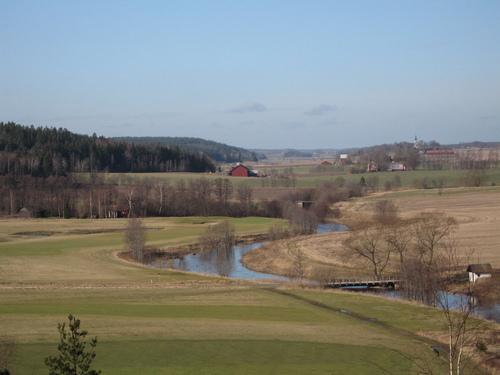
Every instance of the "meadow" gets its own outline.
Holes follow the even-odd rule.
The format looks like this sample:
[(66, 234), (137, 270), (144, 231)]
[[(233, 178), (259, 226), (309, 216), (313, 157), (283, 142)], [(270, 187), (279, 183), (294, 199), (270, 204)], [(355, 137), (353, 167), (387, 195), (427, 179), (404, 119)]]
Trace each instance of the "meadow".
[[(321, 374), (342, 373), (357, 374), (416, 373), (422, 364), (440, 371), (445, 365), (444, 358), (436, 357), (430, 347), (435, 343), (419, 334), (440, 332), (444, 329), (438, 312), (430, 308), (394, 302), (374, 297), (304, 289), (267, 283), (259, 284), (173, 271), (152, 269), (120, 260), (114, 254), (122, 248), (122, 231), (126, 220), (1, 219), (0, 227), (0, 342), (13, 344), (14, 352), (4, 359), (15, 374), (46, 374), (43, 358), (55, 352), (57, 340), (56, 323), (63, 321), (68, 313), (76, 314), (82, 321), (83, 327), (99, 339), (96, 365), (106, 374), (277, 374)], [(149, 245), (174, 246), (193, 242), (209, 223), (221, 218), (165, 218), (144, 220), (148, 230)], [(240, 235), (264, 232), (276, 220), (260, 218), (231, 219)]]
[[(258, 170), (269, 175), (273, 171), (279, 174), (288, 174), (288, 178), (278, 177), (274, 178), (270, 177), (255, 178), (239, 177), (229, 177), (225, 174), (217, 173), (114, 173), (102, 174), (106, 181), (121, 184), (127, 183), (131, 181), (144, 180), (174, 184), (180, 180), (187, 181), (202, 177), (212, 180), (218, 178), (229, 178), (235, 186), (244, 185), (257, 189), (273, 187), (278, 188), (313, 188), (325, 183), (332, 183), (340, 177), (344, 179), (346, 183), (353, 182), (358, 183), (363, 176), (365, 180), (376, 177), (380, 188), (383, 189), (386, 183), (394, 181), (395, 176), (399, 176), (401, 188), (419, 188), (425, 185), (430, 188), (442, 185), (442, 187), (455, 187), (464, 186), (466, 176), (471, 170), (450, 169), (442, 170), (413, 170), (400, 172), (350, 173), (348, 168), (329, 167), (317, 169), (315, 165), (284, 167), (268, 167)], [(483, 169), (482, 186), (500, 185), (500, 168)]]
[(472, 188), (459, 188), (445, 189), (441, 191), (435, 190), (416, 190), (382, 193), (355, 200), (342, 204), (346, 212), (351, 212), (357, 215), (373, 212), (373, 205), (379, 200), (388, 199), (393, 201), (398, 207), (402, 217), (411, 217), (423, 212), (434, 212), (443, 213), (456, 219), (458, 225), (454, 234), (457, 244), (464, 254), (472, 252), (471, 263), (478, 263), (489, 262), (495, 267), (500, 267), (500, 252), (498, 248), (500, 241), (500, 186)]
[[(416, 189), (377, 193), (335, 204), (341, 213), (340, 222), (354, 227), (373, 218), (375, 203), (381, 200), (391, 200), (398, 207), (400, 216), (406, 218), (415, 216), (425, 212), (444, 213), (457, 221), (457, 227), (453, 235), (460, 252), (470, 256), (469, 263), (479, 263), (490, 262), (494, 268), (500, 267), (500, 252), (498, 248), (500, 241), (500, 185), (476, 188)], [(277, 241), (247, 254), (243, 258), (246, 265), (257, 271), (285, 275), (292, 269), (293, 260), (288, 251), (289, 241), (293, 242), (306, 254), (305, 267), (306, 274), (311, 278), (318, 269), (329, 269), (337, 278), (364, 277), (370, 274), (369, 264), (361, 260), (346, 257), (342, 244), (349, 234), (340, 232), (333, 232), (320, 235), (304, 236), (288, 240)]]

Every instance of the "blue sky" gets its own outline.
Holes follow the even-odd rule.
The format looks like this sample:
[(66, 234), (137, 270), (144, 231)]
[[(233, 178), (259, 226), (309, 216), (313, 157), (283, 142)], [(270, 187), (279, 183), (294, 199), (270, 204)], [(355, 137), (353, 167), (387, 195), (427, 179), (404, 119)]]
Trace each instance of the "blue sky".
[(215, 1), (44, 1), (0, 0), (0, 121), (14, 121), (24, 124), (64, 127), (80, 133), (96, 133), (111, 136), (197, 136), (253, 148), (315, 148), (359, 146), (412, 139), (414, 135), (427, 140), (435, 139), (443, 143), (476, 140), (500, 140), (500, 1)]

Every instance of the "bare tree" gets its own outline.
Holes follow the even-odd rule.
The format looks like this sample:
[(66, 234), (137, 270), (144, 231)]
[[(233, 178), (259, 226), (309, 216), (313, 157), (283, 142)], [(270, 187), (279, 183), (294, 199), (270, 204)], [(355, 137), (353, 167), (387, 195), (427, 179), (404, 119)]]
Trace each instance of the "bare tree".
[(125, 241), (126, 247), (136, 261), (141, 262), (143, 261), (145, 244), (145, 229), (142, 223), (142, 221), (138, 218), (133, 217), (129, 219), (128, 218), (128, 222), (125, 233)]
[(394, 224), (398, 219), (398, 213), (399, 209), (393, 201), (389, 200), (380, 200), (375, 203), (374, 208), (374, 218), (378, 223), (383, 224)]
[(225, 212), (227, 210), (227, 206), (228, 202), (231, 197), (233, 190), (232, 183), (226, 178), (218, 178), (213, 181), (214, 187), (214, 191), (216, 198), (218, 206)]
[(353, 232), (345, 241), (343, 245), (349, 256), (353, 256), (367, 260), (372, 265), (373, 274), (376, 279), (380, 279), (389, 262), (392, 248), (385, 242), (381, 228), (377, 227), (375, 228), (369, 228)]
[(404, 266), (405, 262), (406, 255), (410, 252), (413, 239), (411, 224), (409, 222), (401, 220), (396, 221), (384, 228), (384, 237), (387, 244), (390, 248), (392, 253), (399, 255), (400, 265), (401, 269)]
[(199, 239), (200, 244), (205, 253), (210, 257), (214, 256), (218, 273), (223, 276), (228, 276), (231, 272), (233, 264), (233, 259), (234, 255), (232, 249), (235, 244), (236, 240), (234, 227), (227, 221), (223, 221), (209, 226), (203, 235), (201, 235)]
[(301, 284), (305, 276), (306, 259), (307, 258), (303, 250), (298, 246), (296, 242), (289, 241), (287, 244), (288, 255), (292, 258), (292, 266), (290, 274), (291, 277), (298, 280)]
[(158, 206), (157, 211), (159, 216), (163, 215), (164, 211), (165, 198), (166, 194), (166, 190), (168, 189), (168, 185), (160, 181), (155, 184), (155, 188), (157, 196), (158, 202)]
[(242, 184), (238, 186), (237, 191), (237, 196), (241, 206), (244, 214), (247, 215), (249, 212), (251, 207), (252, 201), (253, 192), (252, 188), (251, 188), (245, 184)]
[(296, 235), (311, 234), (315, 232), (317, 227), (317, 219), (314, 213), (305, 209), (297, 207), (297, 206), (290, 203), (284, 210), (284, 216), (289, 222), (289, 227), (291, 232)]
[(475, 307), (473, 295), (475, 283), (468, 282), (467, 287), (467, 294), (453, 295), (453, 285), (457, 282), (457, 278), (460, 274), (456, 270), (463, 269), (468, 262), (468, 256), (460, 254), (454, 241), (449, 241), (436, 255), (433, 267), (436, 275), (435, 282), (431, 285), (436, 304), (441, 311), (448, 330), (448, 369), (450, 375), (460, 375), (471, 369), (467, 367), (476, 367), (466, 355), (466, 349), (471, 347), (477, 342), (479, 330), (483, 324), (477, 319), (473, 319), (473, 315)]
[(273, 241), (283, 239), (289, 237), (289, 233), (288, 226), (285, 224), (277, 223), (272, 225), (271, 225), (268, 231), (268, 235), (269, 239)]
[(455, 219), (439, 213), (433, 213), (431, 214), (422, 214), (414, 224), (415, 245), (416, 255), (425, 262), (429, 266), (433, 264), (435, 254), (439, 251), (440, 247), (445, 244), (447, 239), (454, 231), (457, 225)]
[(474, 307), (474, 284), (467, 281), (466, 294), (454, 294), (455, 285), (464, 281), (464, 270), (469, 261), (470, 255), (458, 251), (458, 247), (452, 235), (457, 222), (445, 215), (422, 215), (416, 222), (411, 233), (411, 239), (407, 239), (408, 232), (399, 235), (398, 240), (395, 232), (392, 236), (391, 246), (405, 248), (405, 255), (401, 269), (402, 288), (407, 297), (435, 306), (440, 310), (447, 328), (447, 341), (448, 371), (450, 375), (460, 375), (472, 369), (475, 365), (466, 352), (477, 342), (478, 334), (481, 324), (479, 320), (473, 319)]
[(311, 272), (311, 279), (312, 279), (318, 282), (321, 286), (325, 286), (329, 283), (334, 281), (336, 278), (336, 273), (333, 267), (329, 266), (314, 266)]
[(127, 194), (128, 213), (128, 217), (130, 218), (133, 217), (134, 199), (134, 191), (133, 187), (130, 187)]

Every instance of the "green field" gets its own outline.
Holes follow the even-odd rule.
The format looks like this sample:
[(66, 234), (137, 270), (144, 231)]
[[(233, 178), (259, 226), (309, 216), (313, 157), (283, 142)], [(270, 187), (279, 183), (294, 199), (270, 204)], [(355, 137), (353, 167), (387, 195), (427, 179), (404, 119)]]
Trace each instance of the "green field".
[[(121, 231), (126, 220), (28, 220), (4, 219), (0, 223), (0, 341), (15, 343), (14, 353), (6, 361), (15, 374), (46, 374), (42, 359), (55, 352), (57, 340), (56, 325), (72, 312), (82, 319), (83, 327), (99, 338), (97, 365), (106, 374), (353, 374), (417, 373), (418, 365), (425, 364), (440, 372), (446, 361), (435, 356), (430, 347), (433, 343), (416, 333), (437, 333), (444, 329), (438, 312), (429, 308), (394, 302), (379, 298), (345, 293), (279, 287), (275, 284), (266, 285), (143, 267), (124, 262), (113, 254), (122, 247)], [(220, 218), (167, 218), (145, 220), (150, 244), (172, 246), (193, 242), (207, 224)], [(232, 219), (240, 235), (265, 231), (274, 220), (261, 218)]]
[[(361, 297), (330, 293), (314, 293), (290, 290), (284, 296), (271, 290), (255, 287), (212, 287), (204, 289), (188, 287), (169, 288), (91, 289), (5, 290), (1, 290), (0, 326), (3, 336), (16, 341), (15, 353), (9, 362), (18, 374), (43, 374), (43, 358), (54, 352), (57, 338), (55, 326), (69, 311), (78, 315), (88, 330), (99, 337), (97, 366), (106, 374), (192, 374), (196, 373), (219, 374), (272, 374), (277, 373), (310, 374), (348, 373), (355, 374), (411, 373), (416, 370), (416, 357), (424, 358), (435, 368), (442, 364), (431, 356), (430, 344), (407, 332), (406, 328), (432, 330), (441, 329), (434, 311), (367, 297)], [(295, 294), (314, 300), (327, 301), (337, 307), (373, 311), (392, 326), (379, 325), (378, 321), (364, 320), (334, 311), (330, 311), (293, 297)], [(399, 320), (392, 325), (391, 318), (408, 312), (412, 314), (412, 325), (408, 326)]]
[[(402, 188), (419, 187), (425, 178), (429, 187), (442, 183), (444, 187), (453, 187), (464, 186), (464, 176), (471, 170), (416, 170), (400, 172), (385, 172), (352, 174), (347, 171), (339, 171), (332, 168), (331, 172), (326, 171), (316, 172), (312, 166), (302, 166), (286, 168), (294, 172), (294, 186), (300, 188), (309, 188), (316, 187), (326, 182), (333, 182), (339, 177), (344, 178), (346, 182), (359, 182), (362, 176), (366, 179), (377, 177), (380, 189), (384, 188), (385, 182), (393, 180), (395, 176), (399, 176)], [(259, 178), (231, 177), (221, 174), (203, 173), (109, 173), (103, 175), (107, 181), (122, 184), (136, 180), (162, 181), (173, 184), (180, 180), (187, 181), (201, 177), (209, 179), (228, 178), (236, 185), (245, 185), (255, 188), (260, 188), (273, 186), (278, 187), (293, 187), (293, 182), (289, 179), (277, 178), (273, 183), (270, 177)], [(485, 169), (482, 185), (486, 186), (495, 185), (500, 185), (500, 169)], [(275, 170), (283, 172), (285, 168), (278, 168)], [(272, 169), (268, 167), (268, 172)]]

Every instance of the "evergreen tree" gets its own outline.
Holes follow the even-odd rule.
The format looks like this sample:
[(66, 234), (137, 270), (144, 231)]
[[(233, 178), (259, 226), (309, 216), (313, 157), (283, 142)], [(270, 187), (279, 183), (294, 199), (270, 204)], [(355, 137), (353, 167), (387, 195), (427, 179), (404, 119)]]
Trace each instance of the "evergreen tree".
[(202, 172), (215, 171), (215, 166), (210, 158), (206, 154), (182, 149), (174, 145), (167, 145), (133, 144), (101, 137), (75, 134), (65, 129), (25, 127), (12, 122), (6, 123), (0, 122), (0, 175), (30, 175), (40, 177), (44, 177), (56, 175), (66, 175), (73, 172), (186, 172)]
[(86, 341), (87, 331), (80, 330), (80, 320), (69, 313), (68, 319), (69, 323), (59, 323), (58, 328), (60, 339), (58, 346), (59, 355), (55, 356), (50, 356), (45, 359), (45, 363), (49, 369), (49, 375), (96, 375), (101, 374), (101, 370), (95, 370), (91, 369), (92, 363), (96, 356), (95, 350), (97, 343), (97, 338), (95, 337), (88, 342)]

